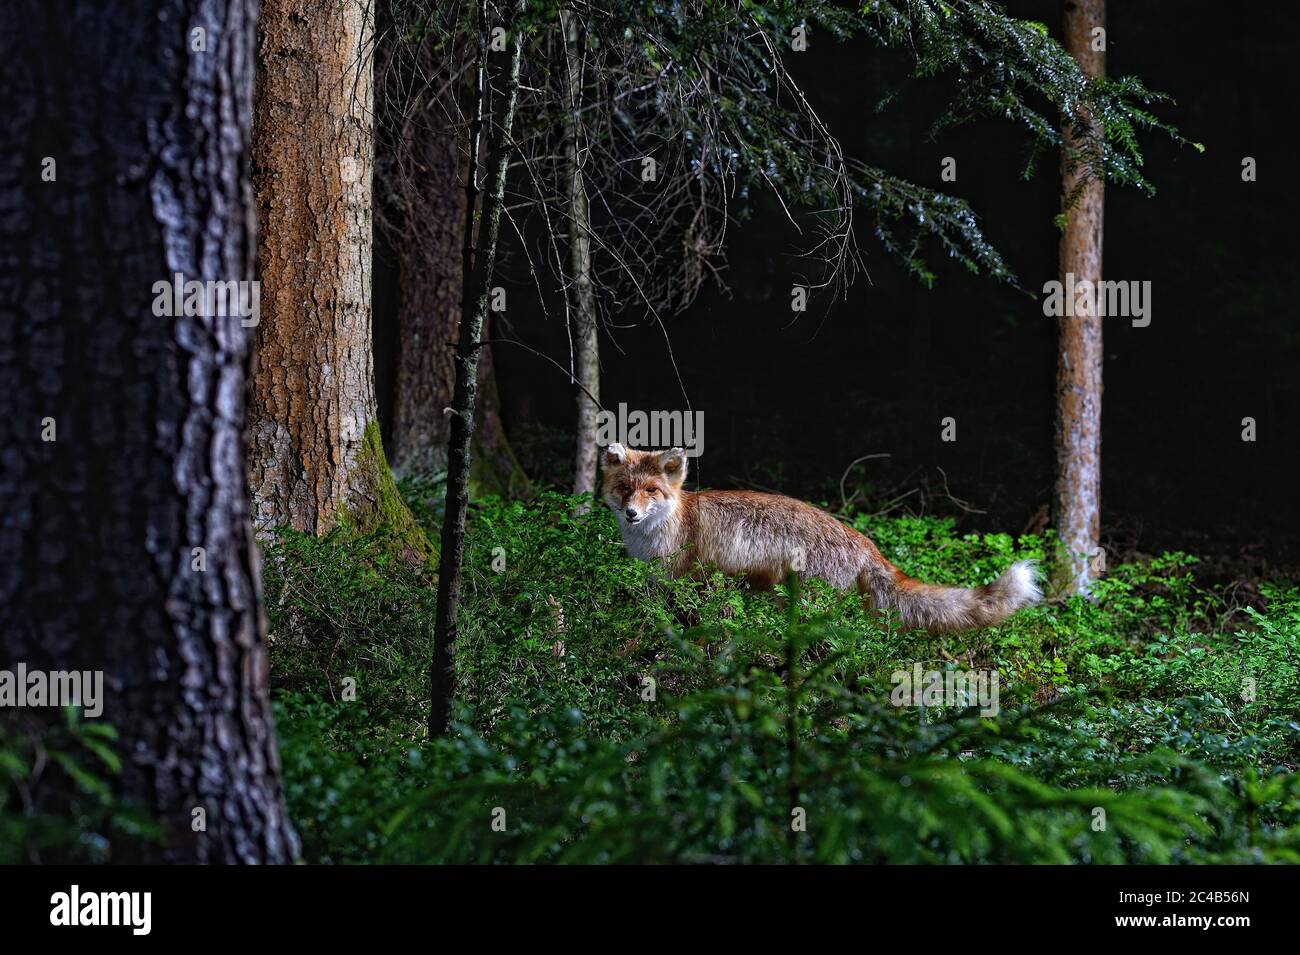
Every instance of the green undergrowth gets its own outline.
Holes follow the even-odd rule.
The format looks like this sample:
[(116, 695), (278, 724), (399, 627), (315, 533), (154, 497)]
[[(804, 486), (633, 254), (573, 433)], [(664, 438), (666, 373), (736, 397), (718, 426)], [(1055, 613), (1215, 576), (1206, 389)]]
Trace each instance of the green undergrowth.
[(117, 731), (106, 721), (85, 718), (79, 708), (69, 706), (58, 710), (0, 710), (0, 866), (21, 863), (86, 864), (112, 862), (116, 843), (161, 840), (161, 829), (145, 811), (122, 800), (112, 785), (122, 768)]
[[(308, 861), (1095, 862), (1300, 861), (1300, 800), (1293, 776), (1300, 730), (1300, 589), (1291, 581), (1264, 581), (1252, 606), (1195, 578), (1195, 559), (1181, 553), (1112, 568), (1093, 595), (1024, 610), (997, 628), (938, 638), (900, 628), (819, 582), (759, 594), (720, 574), (705, 581), (665, 580), (654, 566), (628, 559), (609, 512), (598, 506), (576, 516), (574, 499), (549, 493), (526, 503), (484, 498), (471, 507), (457, 654), (459, 723), (451, 737), (430, 742), (425, 733), (434, 596), (431, 586), (362, 537), (280, 535), (266, 561), (273, 673), (288, 797)], [(1043, 557), (1052, 543), (1040, 537), (958, 533), (947, 519), (854, 519), (892, 561), (928, 582), (972, 585), (992, 580), (1011, 560)], [(997, 714), (960, 699), (894, 706), (895, 673), (922, 671), (998, 673)]]

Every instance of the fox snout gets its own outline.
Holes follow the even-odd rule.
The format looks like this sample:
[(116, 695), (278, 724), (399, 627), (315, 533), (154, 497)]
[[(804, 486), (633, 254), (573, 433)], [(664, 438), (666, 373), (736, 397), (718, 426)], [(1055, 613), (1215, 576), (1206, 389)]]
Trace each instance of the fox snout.
[(617, 503), (613, 506), (616, 514), (629, 525), (635, 526), (649, 519), (661, 516), (671, 509), (671, 504), (665, 496), (638, 490), (624, 497), (621, 504)]

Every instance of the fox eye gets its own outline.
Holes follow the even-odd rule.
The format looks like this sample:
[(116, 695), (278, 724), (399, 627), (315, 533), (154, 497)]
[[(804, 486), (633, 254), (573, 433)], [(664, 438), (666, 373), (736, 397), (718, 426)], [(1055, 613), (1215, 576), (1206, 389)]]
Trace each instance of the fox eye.
[(652, 496), (658, 496), (661, 492), (659, 488), (652, 486), (647, 488), (647, 492)]

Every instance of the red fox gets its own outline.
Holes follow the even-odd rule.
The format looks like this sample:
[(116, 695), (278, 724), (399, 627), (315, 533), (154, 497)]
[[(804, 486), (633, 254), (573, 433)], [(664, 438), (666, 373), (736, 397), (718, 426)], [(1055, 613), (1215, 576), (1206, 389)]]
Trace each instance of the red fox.
[(644, 561), (662, 560), (673, 577), (686, 574), (698, 565), (711, 565), (725, 573), (745, 575), (753, 587), (769, 588), (792, 572), (822, 579), (841, 591), (856, 586), (877, 609), (897, 611), (904, 627), (922, 627), (933, 633), (947, 633), (997, 624), (1019, 609), (1036, 603), (1041, 597), (1033, 561), (1016, 562), (991, 583), (969, 589), (926, 584), (912, 578), (885, 559), (870, 539), (809, 504), (782, 495), (745, 491), (684, 491), (688, 457), (681, 447), (659, 452), (631, 450), (614, 443), (603, 452), (603, 497), (616, 517), (629, 554)]

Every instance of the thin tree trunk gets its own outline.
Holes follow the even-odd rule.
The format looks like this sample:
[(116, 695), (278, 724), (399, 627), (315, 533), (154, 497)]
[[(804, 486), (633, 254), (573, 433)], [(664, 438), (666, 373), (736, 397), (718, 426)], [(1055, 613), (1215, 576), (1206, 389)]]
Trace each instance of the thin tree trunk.
[(574, 494), (594, 493), (597, 461), (597, 417), (599, 410), (599, 355), (598, 326), (591, 274), (592, 264), (590, 215), (582, 168), (583, 161), (582, 124), (579, 114), (582, 104), (583, 65), (581, 32), (577, 16), (568, 7), (561, 7), (560, 16), (563, 31), (566, 78), (566, 112), (564, 146), (570, 261), (569, 292), (573, 321), (577, 413)]
[[(0, 57), (0, 99), (9, 105), (9, 146), (0, 162), (0, 258), (7, 264), (0, 285), (0, 496), (0, 667), (103, 671), (102, 720), (116, 728), (123, 769), (111, 782), (119, 795), (162, 824), (164, 840), (111, 845), (114, 862), (288, 863), (297, 856), (297, 840), (285, 815), (267, 677), (257, 555), (250, 522), (244, 457), (244, 396), (253, 320), (210, 302), (202, 314), (171, 314), (171, 282), (252, 282), (255, 221), (247, 163), (254, 81), (255, 0), (159, 0), (131, 5), (79, 3), (73, 13), (41, 0), (12, 0), (0, 7), (0, 36), (25, 38)], [(45, 155), (57, 161), (55, 181), (40, 178)], [(51, 764), (38, 788), (57, 787), (58, 770)], [(58, 709), (27, 712), (29, 718), (63, 719)]]
[(372, 13), (364, 0), (327, 4), (306, 0), (264, 0), (259, 40), (259, 83), (253, 153), (255, 182), (262, 229), (258, 258), (265, 295), (250, 410), (250, 471), (258, 531), (282, 525), (320, 535), (345, 520), (364, 532), (386, 523), (410, 547), (412, 559), (430, 549), (395, 490), (380, 438), (374, 387), (371, 329), (372, 199)]
[[(1101, 416), (1103, 351), (1102, 315), (1062, 315), (1059, 320), (1056, 435), (1057, 475), (1055, 494), (1055, 524), (1061, 545), (1056, 578), (1063, 593), (1087, 593), (1093, 575), (1092, 563), (1100, 542)], [(1060, 279), (1063, 284), (1071, 274), (1076, 282), (1100, 283), (1102, 276), (1103, 212), (1104, 186), (1098, 179), (1086, 184), (1073, 207), (1064, 209), (1069, 218), (1060, 243)], [(1064, 0), (1065, 46), (1087, 75), (1104, 75), (1105, 51), (1095, 50), (1092, 29), (1105, 26), (1105, 0)], [(1063, 205), (1074, 195), (1083, 171), (1063, 165)], [(1067, 128), (1067, 141), (1075, 143)]]
[[(447, 732), (455, 689), (454, 659), (470, 471), (470, 450), (477, 400), (477, 366), (495, 262), (509, 156), (512, 148), (511, 135), (517, 102), (522, 53), (522, 30), (511, 30), (509, 62), (500, 96), (503, 102), (490, 134), (487, 155), (488, 178), (478, 216), (477, 243), (471, 220), (479, 199), (475, 175), (466, 178), (466, 221), (463, 273), (471, 278), (465, 285), (456, 358), (456, 382), (453, 402), (446, 499), (443, 520), (431, 684), (430, 734), (437, 736)], [(477, 169), (478, 145), (482, 132), (486, 93), (487, 22), (484, 8), (480, 6), (480, 43), (477, 57), (474, 119), (470, 132), (470, 173)], [(515, 7), (515, 18), (522, 8), (522, 2)]]

